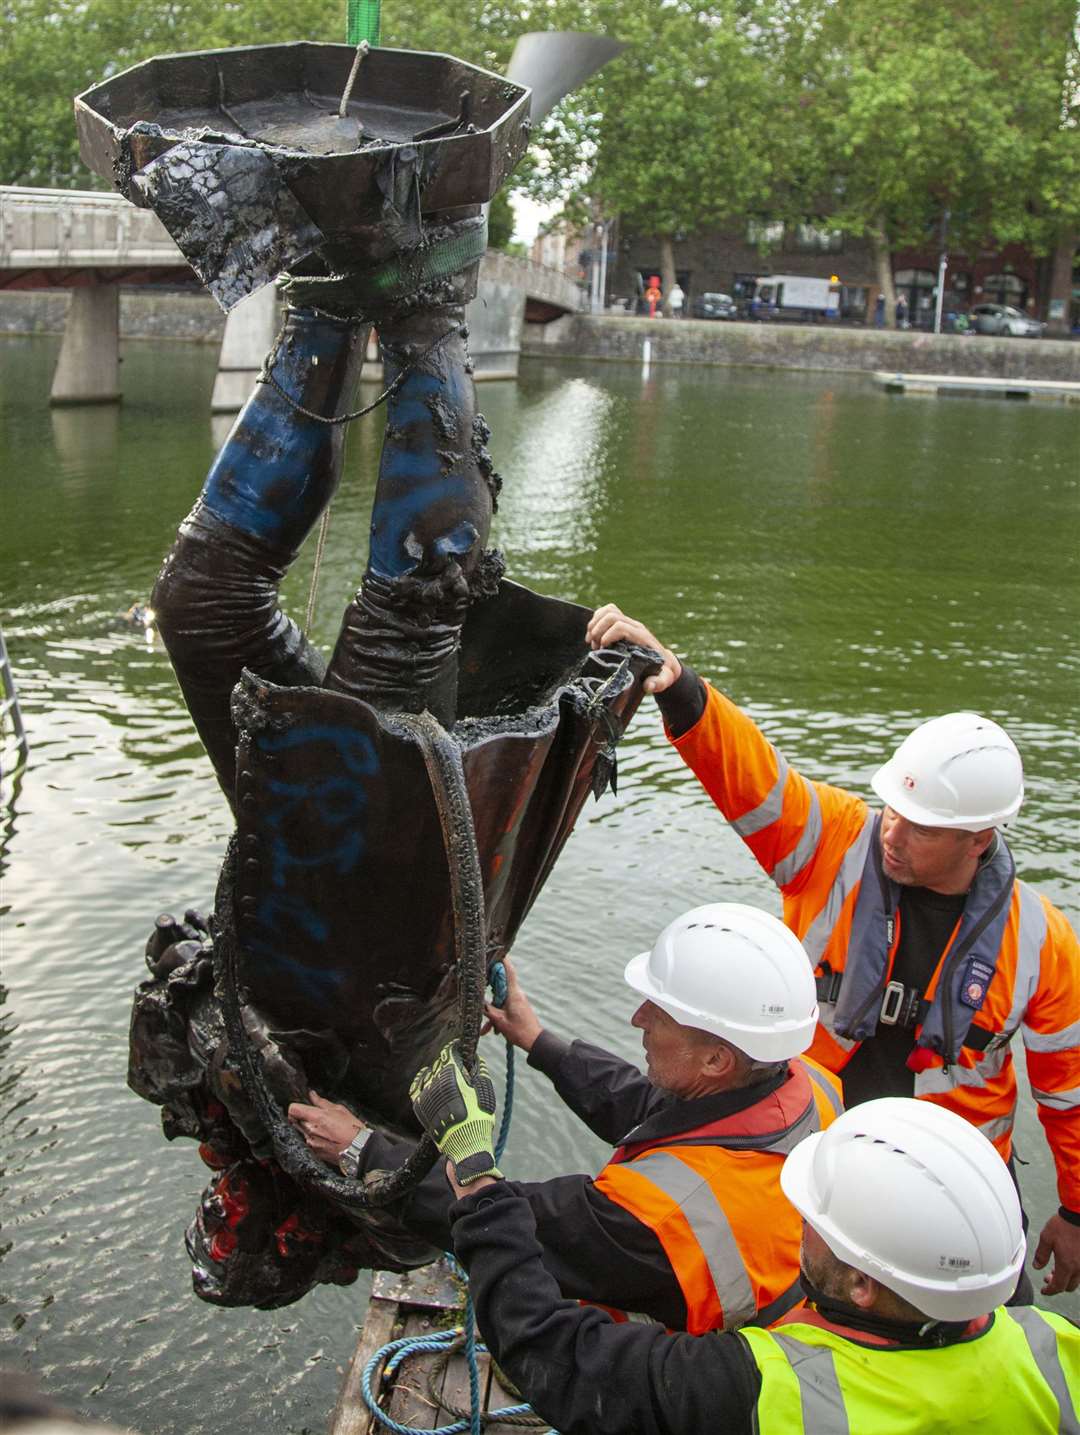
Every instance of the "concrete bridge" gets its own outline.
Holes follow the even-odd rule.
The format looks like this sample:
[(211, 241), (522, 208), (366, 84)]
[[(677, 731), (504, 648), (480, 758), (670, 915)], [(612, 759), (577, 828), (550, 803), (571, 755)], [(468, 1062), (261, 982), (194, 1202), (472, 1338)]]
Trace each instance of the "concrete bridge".
[[(71, 297), (66, 327), (50, 397), (52, 404), (116, 402), (119, 398), (119, 293), (122, 286), (199, 287), (197, 280), (160, 221), (152, 212), (135, 208), (118, 195), (93, 191), (67, 191), (0, 186), (0, 289), (69, 289)], [(524, 322), (544, 322), (582, 307), (582, 291), (562, 273), (493, 250), (482, 261), (477, 300), (469, 307), (470, 345), (478, 379), (516, 376)], [(240, 303), (227, 320), (212, 404), (215, 411), (235, 411), (244, 403), (277, 330), (276, 293), (272, 284)]]

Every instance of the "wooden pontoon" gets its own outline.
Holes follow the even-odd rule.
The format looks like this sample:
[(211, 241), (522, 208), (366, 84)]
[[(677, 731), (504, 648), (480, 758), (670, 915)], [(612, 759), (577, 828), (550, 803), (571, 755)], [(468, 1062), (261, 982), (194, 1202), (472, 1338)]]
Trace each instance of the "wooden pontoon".
[[(375, 1275), (365, 1321), (329, 1426), (329, 1435), (377, 1435), (386, 1428), (372, 1415), (360, 1392), (364, 1368), (379, 1349), (399, 1337), (426, 1335), (461, 1323), (465, 1288), (444, 1260), (402, 1276), (381, 1272)], [(372, 1389), (382, 1393), (382, 1405), (393, 1419), (421, 1431), (453, 1423), (470, 1404), (469, 1371), (463, 1351), (454, 1353), (436, 1387), (450, 1406), (436, 1405), (428, 1391), (429, 1373), (440, 1357), (437, 1352), (411, 1355), (395, 1373), (390, 1398), (382, 1387), (382, 1364), (376, 1374)], [(478, 1356), (483, 1409), (499, 1409), (521, 1403), (501, 1385), (486, 1354)], [(496, 1422), (485, 1429), (505, 1433), (516, 1427)], [(547, 1425), (537, 1425), (536, 1431), (547, 1431)]]

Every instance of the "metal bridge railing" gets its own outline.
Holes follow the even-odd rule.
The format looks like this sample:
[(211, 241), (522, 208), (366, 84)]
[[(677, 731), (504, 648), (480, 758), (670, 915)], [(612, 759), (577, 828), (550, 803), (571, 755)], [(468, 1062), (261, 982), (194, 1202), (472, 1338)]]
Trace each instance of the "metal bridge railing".
[(4, 734), (10, 717), (15, 749), (17, 754), (12, 771), (16, 770), (26, 762), (28, 757), (28, 742), (19, 704), (17, 693), (2, 629), (0, 629), (0, 779), (4, 774), (4, 764), (6, 760), (7, 746)]

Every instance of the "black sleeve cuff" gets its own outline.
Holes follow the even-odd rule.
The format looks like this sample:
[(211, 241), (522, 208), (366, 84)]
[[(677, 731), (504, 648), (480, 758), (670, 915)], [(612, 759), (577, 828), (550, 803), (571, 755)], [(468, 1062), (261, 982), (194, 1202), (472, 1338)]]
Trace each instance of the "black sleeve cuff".
[(678, 738), (690, 730), (700, 719), (704, 712), (706, 704), (706, 691), (702, 680), (691, 667), (683, 662), (680, 677), (665, 691), (655, 697), (667, 730), (672, 738)]
[(1058, 1214), (1068, 1223), (1071, 1225), (1080, 1227), (1080, 1213), (1071, 1210), (1063, 1206), (1059, 1206)]
[(520, 1185), (504, 1178), (495, 1178), (496, 1184), (492, 1186), (486, 1186), (474, 1192), (466, 1191), (465, 1195), (451, 1202), (449, 1213), (451, 1225), (458, 1219), (493, 1203), (508, 1199), (516, 1199), (522, 1197), (524, 1193)]
[(544, 1028), (537, 1038), (528, 1055), (527, 1064), (554, 1080), (560, 1065), (570, 1049), (570, 1043)]

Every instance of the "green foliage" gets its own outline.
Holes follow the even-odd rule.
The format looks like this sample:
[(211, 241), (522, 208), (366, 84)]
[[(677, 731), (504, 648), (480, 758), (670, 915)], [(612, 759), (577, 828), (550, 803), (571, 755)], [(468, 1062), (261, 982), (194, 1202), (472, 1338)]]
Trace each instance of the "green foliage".
[(676, 1), (564, 0), (552, 21), (570, 28), (604, 32), (625, 41), (628, 49), (558, 109), (542, 130), (540, 152), (525, 177), (531, 191), (541, 199), (568, 183), (608, 214), (619, 213), (628, 225), (655, 234), (689, 233), (765, 206), (785, 163), (781, 146), (784, 84), (759, 43), (759, 27), (747, 21), (748, 5), (722, 0), (706, 8)]
[(152, 55), (184, 50), (297, 38), (338, 39), (344, 35), (344, 8), (337, 0), (280, 0), (268, 7), (217, 0), (6, 0), (0, 12), (0, 112), (6, 121), (0, 130), (0, 178), (7, 183), (69, 187), (100, 185), (79, 162), (72, 112), (72, 97), (98, 81)]
[(1043, 248), (1048, 241), (1047, 213), (1054, 212), (1056, 225), (1077, 210), (1077, 132), (1063, 108), (1076, 91), (1065, 83), (1068, 55), (1075, 48), (1074, 9), (1060, 0), (981, 0), (977, 6), (956, 5), (955, 0), (824, 0), (803, 43), (807, 129), (814, 137), (808, 188), (819, 196), (828, 223), (856, 236), (880, 231), (890, 248), (925, 244), (948, 208), (951, 246), (969, 248), (1018, 240)]
[(508, 192), (504, 189), (496, 195), (490, 206), (488, 217), (488, 243), (491, 248), (507, 251), (513, 234), (515, 223), (515, 215), (510, 202)]
[[(382, 11), (382, 44), (452, 53), (489, 68), (504, 68), (518, 34), (530, 28), (575, 29), (618, 36), (629, 48), (548, 117), (513, 182), (539, 199), (562, 199), (577, 220), (618, 213), (630, 227), (672, 237), (747, 217), (820, 220), (853, 235), (878, 234), (886, 248), (926, 241), (948, 208), (952, 246), (1021, 241), (1045, 252), (1080, 222), (1080, 70), (1075, 0), (747, 0), (546, 0), (540, 13), (498, 0), (471, 7), (440, 0), (392, 0)], [(297, 39), (344, 41), (346, 0), (89, 0), (2, 0), (0, 18), (0, 181), (66, 187), (97, 184), (78, 161), (71, 97), (109, 74), (152, 55), (182, 50)], [(504, 199), (492, 211), (493, 243), (510, 244), (513, 220)]]

